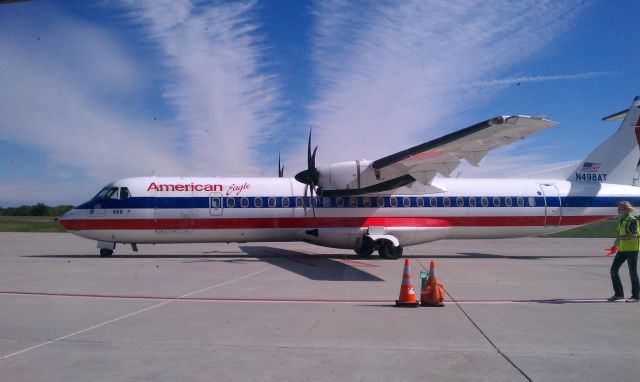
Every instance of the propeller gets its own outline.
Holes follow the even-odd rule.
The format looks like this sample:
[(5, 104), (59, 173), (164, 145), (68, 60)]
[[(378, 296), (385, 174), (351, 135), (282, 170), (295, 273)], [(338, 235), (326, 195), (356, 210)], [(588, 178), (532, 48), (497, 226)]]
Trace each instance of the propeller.
[[(311, 147), (311, 143), (312, 127), (309, 133), (308, 144), (307, 169), (302, 171), (295, 175), (295, 179), (299, 182), (307, 185), (309, 190), (312, 210), (315, 219), (315, 203), (313, 203), (315, 186), (317, 186), (319, 178), (319, 173), (316, 168), (315, 164), (315, 160), (316, 154), (318, 147), (316, 146), (312, 153)], [(306, 198), (307, 190), (305, 187), (305, 200)]]
[(282, 178), (284, 175), (284, 165), (281, 165), (281, 162), (280, 153), (279, 151), (278, 164), (278, 173), (280, 178)]

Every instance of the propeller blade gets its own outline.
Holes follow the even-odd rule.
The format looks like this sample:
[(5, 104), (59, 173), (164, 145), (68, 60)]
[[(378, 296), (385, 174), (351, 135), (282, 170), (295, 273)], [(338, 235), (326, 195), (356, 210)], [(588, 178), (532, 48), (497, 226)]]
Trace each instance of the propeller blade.
[(319, 174), (316, 168), (316, 162), (315, 162), (318, 146), (315, 147), (312, 152), (311, 148), (312, 126), (309, 132), (307, 150), (307, 169), (304, 170), (295, 175), (295, 179), (300, 182), (315, 188), (319, 181)]
[(307, 206), (306, 202), (308, 190), (308, 186), (305, 186), (304, 190), (303, 199), (304, 200), (303, 204), (305, 216), (306, 217), (307, 210)]
[(316, 166), (312, 166), (311, 160), (312, 156), (311, 151), (311, 140), (312, 132), (312, 128), (311, 126), (308, 138), (308, 166), (307, 168), (309, 169)]
[(310, 161), (309, 170), (315, 172), (315, 167), (316, 169), (315, 163), (315, 159), (318, 147), (319, 146), (316, 146), (313, 151), (312, 156), (311, 154)]
[(281, 165), (281, 158), (280, 153), (279, 151), (278, 164), (278, 174), (281, 179), (284, 175), (284, 165)]
[(316, 216), (315, 212), (314, 193), (315, 185), (312, 183), (313, 184), (309, 185), (310, 193), (310, 203), (312, 210), (313, 216), (315, 221)]

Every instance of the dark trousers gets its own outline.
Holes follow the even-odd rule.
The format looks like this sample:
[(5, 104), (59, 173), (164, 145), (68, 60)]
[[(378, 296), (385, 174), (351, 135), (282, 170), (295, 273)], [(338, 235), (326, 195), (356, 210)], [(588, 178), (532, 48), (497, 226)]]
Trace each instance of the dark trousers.
[(640, 289), (640, 283), (637, 269), (638, 251), (632, 251), (630, 252), (618, 252), (616, 255), (612, 264), (610, 272), (614, 291), (616, 296), (624, 296), (623, 286), (619, 274), (619, 269), (626, 260), (628, 263), (629, 271), (632, 287), (632, 297), (637, 298), (639, 297)]

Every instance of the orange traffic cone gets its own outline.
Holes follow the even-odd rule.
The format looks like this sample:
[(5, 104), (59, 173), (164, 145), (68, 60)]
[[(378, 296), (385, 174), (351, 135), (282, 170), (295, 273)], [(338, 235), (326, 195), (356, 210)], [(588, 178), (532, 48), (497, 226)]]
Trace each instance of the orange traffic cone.
[(396, 302), (396, 306), (407, 307), (417, 307), (419, 304), (416, 299), (416, 297), (413, 285), (411, 279), (410, 263), (409, 259), (405, 259), (403, 274), (403, 278), (400, 290), (399, 298)]
[(439, 284), (437, 279), (435, 261), (430, 261), (430, 268), (427, 280), (422, 282), (421, 295), (421, 306), (433, 306), (444, 307), (444, 288), (442, 284)]

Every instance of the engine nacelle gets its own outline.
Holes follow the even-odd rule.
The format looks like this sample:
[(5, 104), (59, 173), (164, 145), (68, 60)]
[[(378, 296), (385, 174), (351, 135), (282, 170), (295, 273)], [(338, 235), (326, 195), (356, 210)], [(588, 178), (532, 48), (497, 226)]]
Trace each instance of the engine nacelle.
[(319, 187), (323, 190), (351, 190), (360, 189), (376, 183), (375, 175), (373, 169), (370, 167), (371, 161), (365, 160), (358, 160), (354, 161), (338, 162), (318, 168), (319, 175)]
[(400, 172), (394, 177), (393, 170), (389, 171), (388, 175), (393, 175), (389, 179), (381, 175), (380, 171), (375, 170), (371, 167), (372, 162), (367, 160), (356, 160), (358, 161), (339, 162), (330, 164), (316, 169), (318, 173), (318, 185), (320, 190), (320, 194), (324, 196), (349, 196), (382, 192), (397, 189), (411, 184), (417, 180), (412, 175)]

